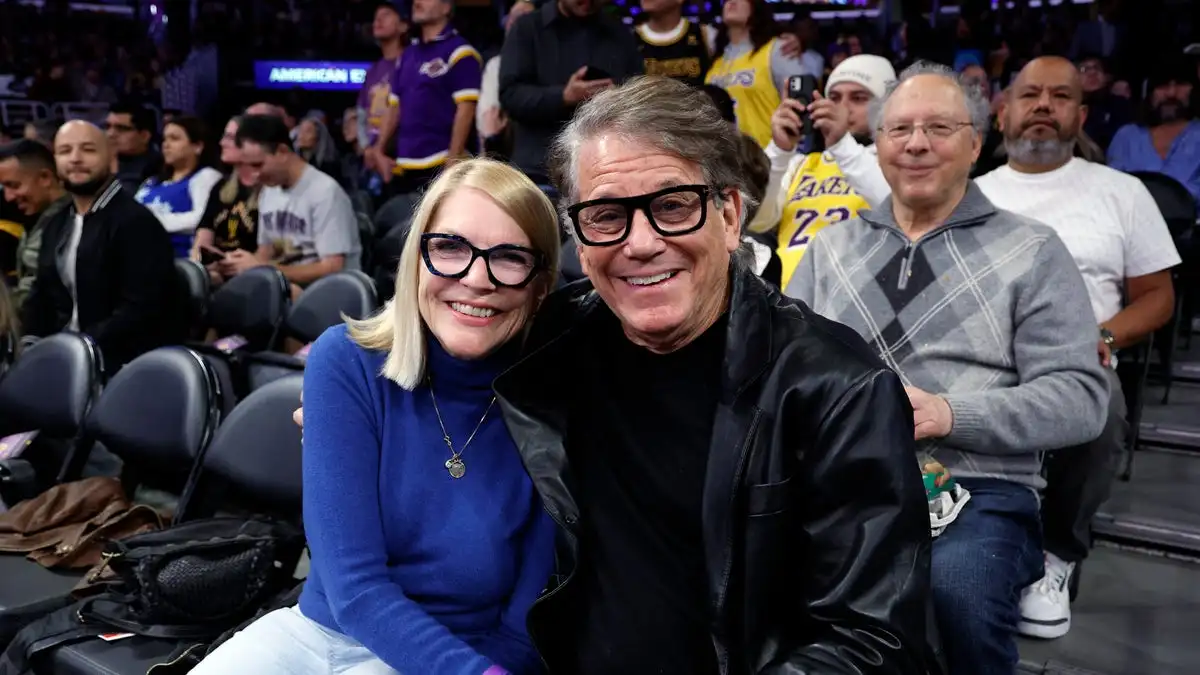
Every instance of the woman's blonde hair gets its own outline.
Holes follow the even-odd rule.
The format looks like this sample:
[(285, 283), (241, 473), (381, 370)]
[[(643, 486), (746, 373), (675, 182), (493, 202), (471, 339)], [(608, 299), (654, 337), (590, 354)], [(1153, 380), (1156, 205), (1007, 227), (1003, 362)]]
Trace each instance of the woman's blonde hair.
[(560, 251), (560, 232), (558, 216), (552, 203), (529, 178), (509, 165), (489, 159), (478, 158), (463, 161), (444, 171), (428, 187), (415, 213), (398, 264), (394, 297), (377, 314), (362, 320), (347, 320), (348, 330), (352, 339), (365, 349), (388, 352), (381, 374), (409, 391), (423, 380), (426, 362), (425, 326), (419, 310), (418, 291), (421, 256), (421, 236), (431, 227), (444, 200), (459, 188), (474, 188), (485, 193), (518, 224), (528, 237), (533, 248), (543, 254), (545, 266), (533, 283), (542, 287), (542, 296), (549, 291), (558, 275)]

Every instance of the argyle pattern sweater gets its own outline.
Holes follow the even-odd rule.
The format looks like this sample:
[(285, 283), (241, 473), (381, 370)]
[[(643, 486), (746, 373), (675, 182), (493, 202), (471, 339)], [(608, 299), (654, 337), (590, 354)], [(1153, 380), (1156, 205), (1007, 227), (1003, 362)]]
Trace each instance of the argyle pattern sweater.
[(1038, 490), (1045, 486), (1040, 474), (1042, 453), (1091, 441), (1101, 433), (1107, 412), (1108, 384), (1097, 355), (1098, 330), (1082, 277), (1064, 244), (1047, 225), (995, 207), (972, 182), (965, 196), (944, 224), (912, 242), (894, 221), (890, 196), (877, 210), (864, 212), (814, 238), (785, 291), (810, 305), (815, 312), (855, 329), (901, 377), (904, 383), (945, 397), (955, 417), (949, 436), (918, 445), (960, 477), (990, 477), (1011, 480)]

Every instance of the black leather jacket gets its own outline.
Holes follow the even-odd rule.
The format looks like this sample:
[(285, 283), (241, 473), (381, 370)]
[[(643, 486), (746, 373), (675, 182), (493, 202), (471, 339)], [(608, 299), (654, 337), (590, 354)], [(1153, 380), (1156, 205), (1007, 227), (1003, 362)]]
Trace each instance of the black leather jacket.
[[(707, 469), (702, 518), (714, 648), (723, 674), (925, 674), (931, 540), (926, 500), (914, 449), (912, 411), (898, 377), (886, 368), (853, 331), (815, 315), (804, 305), (783, 296), (737, 265), (733, 268), (725, 367)], [(609, 311), (585, 279), (549, 297), (531, 327), (526, 358), (497, 379), (495, 387), (508, 426), (548, 511), (560, 527), (557, 574), (528, 616), (529, 632), (553, 675), (571, 675), (555, 665), (564, 641), (555, 637), (568, 623), (559, 618), (574, 600), (569, 585), (579, 560), (579, 522), (589, 510), (573, 498), (566, 435), (570, 394), (585, 387), (570, 363), (587, 356), (574, 348), (592, 318)]]

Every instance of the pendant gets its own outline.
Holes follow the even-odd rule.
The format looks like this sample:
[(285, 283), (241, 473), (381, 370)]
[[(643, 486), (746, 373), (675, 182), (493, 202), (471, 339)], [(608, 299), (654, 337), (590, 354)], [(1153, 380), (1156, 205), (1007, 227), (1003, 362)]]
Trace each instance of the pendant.
[(462, 478), (465, 474), (465, 463), (460, 459), (455, 457), (446, 461), (445, 466), (448, 470), (452, 478), (457, 479)]

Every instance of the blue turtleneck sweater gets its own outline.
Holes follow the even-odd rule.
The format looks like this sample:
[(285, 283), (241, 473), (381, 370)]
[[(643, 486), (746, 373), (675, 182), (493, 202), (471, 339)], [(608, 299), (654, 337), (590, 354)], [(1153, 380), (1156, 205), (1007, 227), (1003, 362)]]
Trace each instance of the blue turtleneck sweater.
[[(444, 465), (451, 455), (443, 440), (428, 385), (408, 392), (380, 375), (386, 355), (356, 346), (341, 324), (329, 329), (312, 347), (306, 362), (304, 389), (305, 426), (303, 456), (304, 521), (313, 563), (299, 606), (305, 616), (364, 645), (390, 667), (406, 675), (480, 675), (497, 666), (517, 674), (541, 672), (541, 663), (524, 630), (526, 614), (552, 573), (554, 529), (533, 488), (495, 404), (462, 457), (466, 476), (454, 480)], [(479, 362), (452, 358), (430, 337), (427, 362), (441, 416), (456, 448), (462, 448), (492, 399), (491, 381), (514, 360), (511, 347)]]

